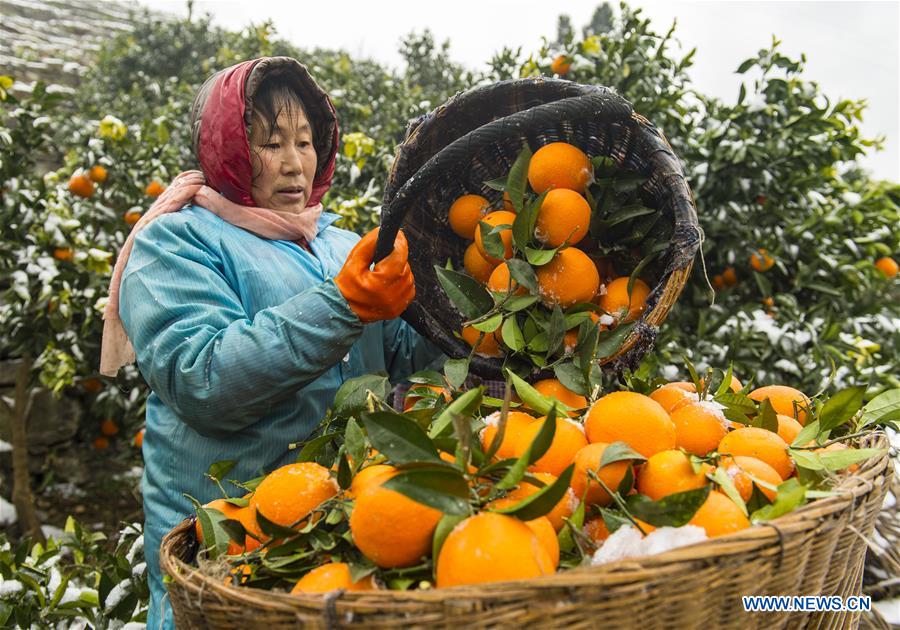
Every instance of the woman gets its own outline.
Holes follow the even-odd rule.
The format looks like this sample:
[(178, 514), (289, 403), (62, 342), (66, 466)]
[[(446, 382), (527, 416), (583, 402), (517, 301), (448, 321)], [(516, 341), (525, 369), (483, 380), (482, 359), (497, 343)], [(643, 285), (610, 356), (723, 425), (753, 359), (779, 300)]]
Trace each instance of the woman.
[(362, 238), (332, 225), (340, 217), (322, 211), (320, 200), (330, 186), (336, 159), (338, 128), (333, 104), (298, 61), (282, 57), (247, 61), (217, 73), (202, 86), (192, 107), (192, 142), (204, 173), (182, 173), (139, 222), (124, 247), (113, 276), (105, 324), (102, 372), (109, 374), (136, 355), (137, 365), (153, 391), (147, 401), (143, 488), (145, 516), (145, 552), (152, 595), (148, 627), (172, 626), (159, 566), (159, 548), (162, 537), (193, 510), (188, 495), (204, 503), (217, 497), (217, 488), (203, 476), (213, 462), (235, 460), (229, 479), (249, 479), (295, 459), (287, 445), (306, 438), (318, 425), (341, 383), (351, 377), (386, 369), (394, 381), (424, 367), (440, 353), (398, 318), (415, 293), (405, 238), (399, 234), (392, 254), (370, 270), (375, 242), (375, 231)]

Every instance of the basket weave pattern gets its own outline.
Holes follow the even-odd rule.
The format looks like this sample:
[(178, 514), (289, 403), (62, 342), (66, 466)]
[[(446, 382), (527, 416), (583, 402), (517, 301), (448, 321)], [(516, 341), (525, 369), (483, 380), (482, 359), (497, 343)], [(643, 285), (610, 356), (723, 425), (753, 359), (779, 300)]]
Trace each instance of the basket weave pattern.
[[(857, 472), (842, 479), (834, 496), (816, 500), (768, 524), (654, 556), (562, 572), (531, 580), (433, 590), (408, 591), (338, 592), (322, 597), (227, 586), (193, 566), (197, 547), (191, 520), (184, 521), (162, 540), (161, 569), (173, 579), (167, 585), (176, 621), (179, 628), (328, 628), (354, 626), (369, 628), (532, 627), (669, 629), (674, 628), (845, 628), (859, 625), (859, 613), (839, 612), (805, 613), (744, 613), (741, 595), (858, 595), (861, 590), (866, 538), (870, 536), (893, 472), (887, 453), (862, 463)], [(888, 438), (881, 433), (862, 439), (861, 447), (888, 448)]]

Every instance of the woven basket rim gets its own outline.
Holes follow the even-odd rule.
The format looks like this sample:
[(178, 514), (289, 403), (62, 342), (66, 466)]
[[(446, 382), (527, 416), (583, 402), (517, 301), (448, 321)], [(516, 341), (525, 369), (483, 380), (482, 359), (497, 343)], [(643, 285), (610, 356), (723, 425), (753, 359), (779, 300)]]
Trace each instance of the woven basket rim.
[[(784, 555), (782, 540), (783, 534), (810, 531), (822, 520), (836, 513), (852, 508), (855, 500), (887, 482), (888, 474), (893, 474), (889, 452), (890, 440), (882, 430), (864, 439), (869, 447), (884, 448), (885, 452), (862, 462), (858, 471), (845, 476), (834, 490), (834, 495), (815, 500), (768, 523), (756, 525), (744, 530), (650, 556), (631, 558), (596, 566), (587, 565), (532, 579), (423, 590), (399, 591), (385, 589), (360, 592), (340, 592), (341, 602), (368, 602), (374, 604), (389, 602), (400, 604), (404, 602), (428, 603), (463, 598), (485, 601), (506, 596), (515, 591), (530, 591), (588, 584), (621, 584), (641, 581), (651, 575), (658, 576), (662, 572), (682, 573), (685, 563), (701, 561), (742, 553), (780, 549), (779, 553)], [(292, 610), (307, 608), (322, 609), (324, 600), (321, 594), (290, 594), (285, 592), (243, 587), (237, 588), (223, 583), (173, 555), (170, 549), (181, 536), (188, 536), (193, 529), (192, 519), (187, 518), (163, 538), (160, 553), (160, 563), (164, 573), (170, 575), (176, 588), (211, 590), (228, 599), (234, 599), (265, 607)]]

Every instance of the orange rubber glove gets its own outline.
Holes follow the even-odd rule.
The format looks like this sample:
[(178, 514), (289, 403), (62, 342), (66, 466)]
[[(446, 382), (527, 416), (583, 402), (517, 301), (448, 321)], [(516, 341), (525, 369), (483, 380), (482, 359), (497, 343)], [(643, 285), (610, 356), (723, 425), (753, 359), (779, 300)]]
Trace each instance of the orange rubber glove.
[(378, 227), (368, 233), (355, 245), (334, 281), (351, 308), (363, 323), (394, 319), (400, 315), (412, 301), (415, 295), (415, 287), (414, 278), (408, 263), (408, 243), (402, 231), (398, 231), (393, 251), (371, 269), (376, 243)]

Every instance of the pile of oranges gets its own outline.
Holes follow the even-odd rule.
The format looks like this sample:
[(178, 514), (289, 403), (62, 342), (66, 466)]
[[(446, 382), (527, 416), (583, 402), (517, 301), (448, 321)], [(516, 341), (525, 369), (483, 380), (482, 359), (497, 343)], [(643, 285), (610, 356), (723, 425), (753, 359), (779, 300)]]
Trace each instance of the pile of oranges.
[[(261, 479), (241, 498), (216, 500), (197, 511), (238, 523), (245, 534), (231, 539), (226, 552), (234, 557), (227, 584), (253, 586), (260, 574), (268, 588), (273, 584), (263, 559), (276, 549), (282, 586), (296, 594), (400, 588), (441, 588), (538, 577), (581, 564), (620, 526), (634, 526), (644, 535), (662, 525), (695, 525), (712, 538), (750, 528), (754, 505), (774, 502), (781, 486), (799, 474), (792, 448), (818, 449), (799, 434), (815, 417), (813, 402), (800, 391), (786, 386), (745, 387), (729, 373), (714, 393), (700, 381), (666, 383), (648, 392), (616, 391), (588, 400), (553, 378), (524, 386), (499, 409), (481, 403), (469, 418), (469, 436), (457, 424), (455, 440), (433, 426), (443, 409), (473, 392), (454, 391), (447, 387), (420, 384), (411, 389), (403, 407), (411, 412), (435, 411), (428, 428), (394, 411), (393, 427), (408, 423), (406, 435), (422, 449), (434, 448), (434, 460), (394, 461), (398, 440), (365, 437), (363, 462), (354, 462), (341, 447), (336, 458), (285, 465)], [(413, 472), (429, 468), (463, 482), (465, 510), (442, 511), (427, 495), (444, 492), (426, 484), (415, 492), (394, 483)], [(747, 425), (726, 416), (731, 400), (742, 400)], [(299, 558), (296, 573), (287, 577), (284, 559), (291, 552)], [(773, 411), (778, 424), (763, 428), (753, 419)], [(639, 511), (641, 502), (655, 504), (655, 511)], [(197, 537), (203, 541), (202, 518), (196, 524)], [(694, 505), (685, 513), (688, 496)], [(827, 448), (848, 448), (838, 442)]]
[[(553, 142), (540, 148), (531, 156), (527, 166), (527, 181), (531, 192), (525, 191), (526, 201), (540, 202), (529, 239), (535, 250), (546, 250), (553, 255), (531, 266), (535, 277), (537, 304), (545, 309), (559, 308), (586, 311), (601, 330), (638, 319), (645, 309), (650, 286), (639, 278), (632, 279), (629, 292), (629, 277), (616, 277), (614, 267), (608, 258), (589, 254), (593, 249), (589, 235), (593, 212), (588, 189), (594, 180), (593, 166), (589, 157), (577, 147), (564, 142)], [(518, 215), (508, 192), (504, 192), (502, 200), (492, 205), (483, 195), (467, 194), (454, 200), (448, 211), (449, 226), (456, 235), (470, 241), (462, 260), (466, 273), (487, 289), (497, 303), (510, 296), (527, 296), (530, 290), (517, 283), (510, 268), (512, 261), (529, 262), (514, 240), (512, 227)], [(501, 357), (508, 351), (498, 330), (487, 331), (467, 325), (461, 330), (461, 336), (480, 356)], [(566, 351), (574, 350), (578, 330), (570, 328), (566, 340)], [(499, 236), (503, 250), (486, 246), (486, 233)]]

